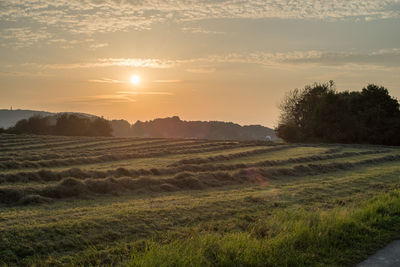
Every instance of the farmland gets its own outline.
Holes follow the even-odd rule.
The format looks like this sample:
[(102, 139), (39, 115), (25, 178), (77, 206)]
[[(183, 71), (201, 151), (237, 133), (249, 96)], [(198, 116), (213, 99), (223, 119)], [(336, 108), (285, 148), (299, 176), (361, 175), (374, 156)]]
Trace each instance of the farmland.
[(384, 146), (325, 144), (289, 144), (258, 141), (219, 141), (180, 139), (146, 139), (128, 138), (35, 136), (2, 134), (0, 138), (0, 265), (78, 265), (185, 266), (220, 266), (335, 265), (339, 266), (356, 264), (393, 239), (399, 237), (400, 215), (400, 148)]

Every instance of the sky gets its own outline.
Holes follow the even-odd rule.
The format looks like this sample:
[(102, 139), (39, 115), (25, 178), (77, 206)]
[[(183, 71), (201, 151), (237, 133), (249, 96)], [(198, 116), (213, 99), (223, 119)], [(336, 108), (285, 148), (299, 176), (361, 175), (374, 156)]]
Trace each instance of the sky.
[[(125, 119), (131, 122), (177, 115), (186, 120), (219, 120), (236, 122), (242, 124), (260, 124), (271, 127), (276, 126), (279, 118), (279, 104), (286, 92), (316, 82), (335, 81), (338, 90), (360, 90), (369, 83), (386, 86), (394, 97), (400, 98), (400, 0), (256, 0), (252, 1), (224, 0), (151, 0), (147, 1), (135, 0), (0, 0), (0, 108), (45, 110), (54, 112), (71, 111), (95, 114), (110, 119)], [(133, 75), (141, 81), (136, 84), (130, 82)]]

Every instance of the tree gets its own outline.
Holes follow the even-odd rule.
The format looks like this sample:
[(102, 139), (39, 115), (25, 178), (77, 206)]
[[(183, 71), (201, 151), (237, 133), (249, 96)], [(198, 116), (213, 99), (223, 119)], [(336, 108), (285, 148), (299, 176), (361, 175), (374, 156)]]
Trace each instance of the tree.
[(54, 131), (56, 135), (77, 136), (85, 136), (89, 135), (89, 123), (87, 118), (83, 118), (73, 114), (62, 114), (61, 116), (57, 117), (57, 119)]
[(50, 128), (51, 127), (49, 121), (47, 117), (43, 117), (38, 115), (34, 115), (36, 116), (33, 116), (28, 119), (23, 119), (17, 122), (15, 126), (10, 128), (9, 132), (14, 133), (21, 134), (19, 133), (30, 134), (50, 134), (51, 131)]
[(109, 121), (102, 118), (97, 117), (92, 121), (90, 123), (90, 136), (112, 136), (113, 129)]
[(318, 114), (324, 111), (320, 106), (324, 102), (324, 98), (326, 95), (334, 93), (334, 83), (332, 82), (321, 84), (316, 83), (311, 86), (306, 86), (303, 90), (297, 89), (289, 92), (285, 97), (280, 106), (281, 112), (280, 120), (276, 130), (279, 136), (285, 140), (292, 142), (304, 141), (320, 135), (315, 132), (321, 127), (319, 124), (320, 122)]
[(28, 119), (24, 119), (17, 122), (15, 126), (8, 129), (5, 132), (19, 134), (51, 134), (67, 136), (112, 136), (112, 128), (110, 122), (102, 118), (90, 118), (72, 114), (62, 114), (56, 117), (52, 116), (46, 117), (34, 116)]
[(276, 129), (278, 136), (289, 142), (330, 142), (353, 143), (364, 143), (394, 145), (399, 145), (400, 141), (398, 137), (400, 133), (400, 112), (398, 100), (390, 96), (388, 90), (381, 86), (373, 85), (369, 85), (360, 92), (337, 92), (332, 81), (328, 83), (307, 86), (302, 90), (297, 89), (290, 92), (286, 95), (281, 105), (281, 113), (280, 120)]

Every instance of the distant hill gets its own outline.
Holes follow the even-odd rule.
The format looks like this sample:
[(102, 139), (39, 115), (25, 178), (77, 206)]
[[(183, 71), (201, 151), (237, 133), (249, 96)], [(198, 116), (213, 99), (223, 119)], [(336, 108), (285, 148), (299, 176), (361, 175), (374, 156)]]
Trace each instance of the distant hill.
[(14, 110), (0, 109), (0, 128), (7, 128), (15, 125), (16, 122), (23, 119), (27, 119), (35, 115), (46, 116), (56, 115), (54, 113), (43, 111), (27, 110), (23, 110), (17, 109), (19, 110)]
[(0, 128), (4, 128), (5, 129), (14, 126), (18, 121), (23, 119), (27, 119), (35, 115), (44, 117), (49, 116), (56, 116), (54, 117), (64, 114), (72, 114), (84, 117), (92, 118), (96, 118), (97, 116), (90, 114), (75, 112), (65, 112), (55, 113), (43, 111), (29, 110), (24, 110), (18, 109), (16, 110), (0, 109)]
[(242, 126), (231, 122), (209, 121), (182, 121), (179, 117), (175, 116), (174, 117), (162, 118), (144, 122), (138, 121), (135, 124), (131, 125), (126, 121), (122, 120), (117, 120), (111, 121), (115, 136), (130, 136), (141, 137), (164, 138), (188, 138), (203, 139), (226, 140), (265, 140), (267, 135), (273, 139), (277, 138), (274, 131), (270, 128), (259, 125)]
[[(119, 137), (142, 137), (165, 138), (189, 138), (200, 139), (223, 140), (265, 140), (266, 136), (270, 136), (273, 140), (277, 138), (273, 129), (259, 125), (253, 125), (243, 126), (231, 122), (211, 121), (183, 121), (178, 116), (166, 118), (160, 118), (145, 122), (139, 121), (131, 125), (130, 123), (124, 120), (114, 120), (110, 121), (113, 129), (113, 135)], [(24, 110), (3, 110), (0, 110), (0, 128), (8, 128), (13, 126), (20, 120), (29, 118), (35, 115), (46, 116), (50, 116), (55, 121), (56, 117), (62, 114), (74, 114), (86, 117), (91, 117), (96, 118), (97, 116), (89, 114), (71, 112), (53, 113), (44, 111)]]

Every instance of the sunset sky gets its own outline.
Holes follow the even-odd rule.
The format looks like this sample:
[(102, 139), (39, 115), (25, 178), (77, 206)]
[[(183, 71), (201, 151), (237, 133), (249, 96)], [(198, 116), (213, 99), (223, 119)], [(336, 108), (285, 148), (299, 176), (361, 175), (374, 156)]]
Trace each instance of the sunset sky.
[(44, 0), (1, 0), (0, 5), (0, 108), (13, 108), (53, 111), (74, 111), (102, 115), (107, 119), (122, 118), (131, 122), (176, 115), (186, 120), (221, 120), (247, 124), (261, 124), (275, 127), (279, 114), (278, 105), (286, 91), (316, 82), (335, 80), (338, 90), (359, 90), (370, 82), (386, 86), (394, 96), (400, 98), (400, 0), (370, 0), (366, 1), (346, 0), (303, 1), (273, 0), (238, 1), (210, 0), (203, 1), (183, 0), (110, 0), (106, 1)]

